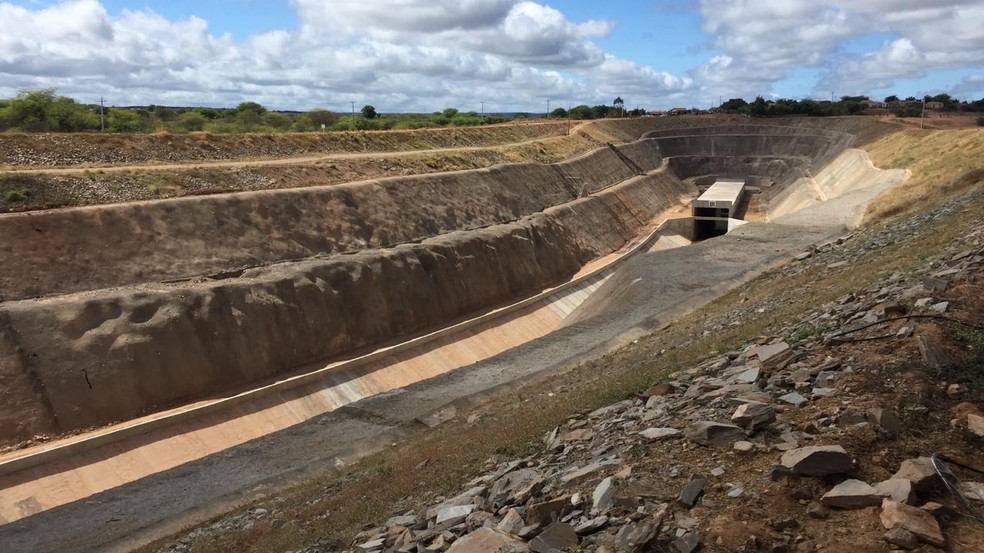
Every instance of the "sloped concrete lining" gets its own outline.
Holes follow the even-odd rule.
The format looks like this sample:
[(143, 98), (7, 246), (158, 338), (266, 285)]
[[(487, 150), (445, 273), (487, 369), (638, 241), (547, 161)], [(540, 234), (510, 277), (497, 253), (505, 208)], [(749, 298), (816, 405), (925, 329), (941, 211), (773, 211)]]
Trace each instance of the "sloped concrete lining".
[(797, 180), (776, 196), (768, 203), (767, 220), (781, 220), (785, 217), (790, 217), (807, 207), (824, 203), (831, 199), (848, 193), (868, 198), (855, 203), (856, 207), (847, 212), (829, 215), (842, 217), (841, 222), (846, 225), (855, 226), (860, 223), (864, 205), (871, 199), (907, 178), (907, 172), (903, 170), (882, 170), (875, 168), (865, 152), (858, 149), (850, 149), (841, 153), (831, 162), (814, 175), (809, 174)]

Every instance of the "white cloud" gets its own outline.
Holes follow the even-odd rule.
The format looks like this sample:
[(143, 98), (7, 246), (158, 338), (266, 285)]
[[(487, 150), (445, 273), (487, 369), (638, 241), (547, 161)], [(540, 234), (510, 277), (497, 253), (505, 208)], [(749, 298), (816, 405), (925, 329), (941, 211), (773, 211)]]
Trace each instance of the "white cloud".
[[(373, 104), (382, 111), (439, 109), (450, 105), (474, 110), (483, 99), (491, 112), (536, 108), (548, 98), (558, 103), (606, 103), (621, 95), (632, 106), (709, 105), (723, 98), (775, 94), (775, 85), (803, 67), (820, 74), (815, 90), (861, 93), (941, 68), (980, 67), (984, 56), (984, 0), (925, 1), (921, 0), (700, 0), (695, 6), (712, 51), (706, 61), (683, 73), (672, 73), (606, 52), (598, 43), (616, 30), (608, 19), (575, 21), (544, 2), (513, 0), (291, 0), (299, 27), (257, 34), (240, 41), (212, 32), (207, 21), (194, 17), (174, 21), (149, 10), (127, 10), (111, 16), (98, 0), (61, 0), (46, 7), (14, 5), (0, 0), (0, 97), (12, 94), (20, 87), (54, 87), (88, 102), (105, 95), (115, 104), (198, 104), (231, 105), (250, 99), (279, 109), (347, 108), (349, 100)], [(874, 32), (883, 40), (869, 51), (854, 53)], [(971, 91), (976, 80), (959, 85)]]
[[(898, 80), (924, 76), (930, 70), (981, 64), (984, 59), (984, 3), (980, 0), (956, 0), (928, 2), (924, 0), (778, 0), (767, 2), (756, 0), (700, 0), (699, 7), (704, 31), (712, 35), (712, 45), (721, 53), (692, 73), (706, 94), (721, 89), (724, 82), (741, 91), (756, 90), (755, 94), (768, 94), (772, 85), (798, 68), (816, 68), (824, 73), (814, 86), (814, 91), (840, 90), (844, 93), (863, 93), (875, 88), (891, 87)], [(863, 39), (873, 33), (893, 36), (876, 51), (849, 54), (845, 49), (846, 42)]]
[(964, 77), (961, 82), (952, 87), (949, 93), (958, 98), (974, 100), (984, 98), (984, 73), (978, 73)]
[(96, 0), (64, 0), (48, 8), (33, 9), (0, 2), (0, 95), (10, 95), (19, 87), (56, 86), (66, 95), (114, 98), (116, 104), (161, 103), (209, 103), (229, 106), (243, 100), (254, 100), (278, 108), (304, 109), (316, 106), (345, 107), (350, 99), (376, 105), (380, 110), (427, 110), (486, 99), (493, 110), (509, 111), (536, 106), (543, 97), (582, 103), (608, 102), (612, 93), (639, 92), (639, 102), (652, 102), (657, 93), (688, 88), (690, 80), (608, 55), (592, 41), (610, 34), (614, 25), (606, 20), (572, 21), (559, 11), (540, 3), (515, 0), (291, 0), (298, 16), (298, 29), (284, 29), (251, 36), (241, 42), (211, 33), (207, 22), (195, 17), (174, 21), (148, 10), (126, 10), (114, 17)]

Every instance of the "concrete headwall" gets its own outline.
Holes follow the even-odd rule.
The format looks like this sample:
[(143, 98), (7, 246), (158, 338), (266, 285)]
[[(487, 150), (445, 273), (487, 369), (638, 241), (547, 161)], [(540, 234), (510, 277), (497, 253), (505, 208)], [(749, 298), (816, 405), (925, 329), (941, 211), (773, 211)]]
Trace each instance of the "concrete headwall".
[(801, 175), (811, 161), (807, 158), (759, 156), (754, 157), (740, 156), (742, 157), (730, 156), (715, 157), (705, 156), (678, 156), (668, 159), (669, 166), (679, 178), (684, 179), (700, 176), (713, 175), (720, 177), (746, 177), (751, 175), (759, 177), (768, 177), (777, 182), (786, 182)]

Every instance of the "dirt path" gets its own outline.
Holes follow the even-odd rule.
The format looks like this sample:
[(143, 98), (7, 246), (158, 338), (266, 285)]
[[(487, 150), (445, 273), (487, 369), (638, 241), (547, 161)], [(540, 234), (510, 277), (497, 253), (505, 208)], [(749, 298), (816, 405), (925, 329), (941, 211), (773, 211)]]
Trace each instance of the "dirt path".
[(338, 160), (346, 160), (376, 158), (391, 158), (440, 154), (495, 150), (504, 150), (536, 143), (559, 141), (577, 133), (584, 127), (602, 120), (582, 121), (571, 128), (569, 135), (536, 138), (523, 141), (496, 145), (474, 146), (374, 152), (350, 152), (267, 159), (178, 163), (99, 166), (95, 165), (80, 167), (64, 167), (43, 169), (31, 168), (21, 168), (0, 170), (0, 176), (14, 174), (49, 175), (74, 175), (96, 170), (102, 173), (196, 170), (201, 169), (259, 167), (263, 167), (308, 164)]

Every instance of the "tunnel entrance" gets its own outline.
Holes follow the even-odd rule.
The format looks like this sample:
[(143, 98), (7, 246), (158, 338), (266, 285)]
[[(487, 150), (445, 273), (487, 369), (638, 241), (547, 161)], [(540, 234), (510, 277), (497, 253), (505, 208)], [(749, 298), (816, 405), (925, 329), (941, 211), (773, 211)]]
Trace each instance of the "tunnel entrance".
[(694, 240), (698, 241), (726, 234), (733, 219), (740, 219), (743, 215), (742, 211), (745, 188), (745, 179), (717, 179), (710, 187), (693, 202), (692, 207)]

